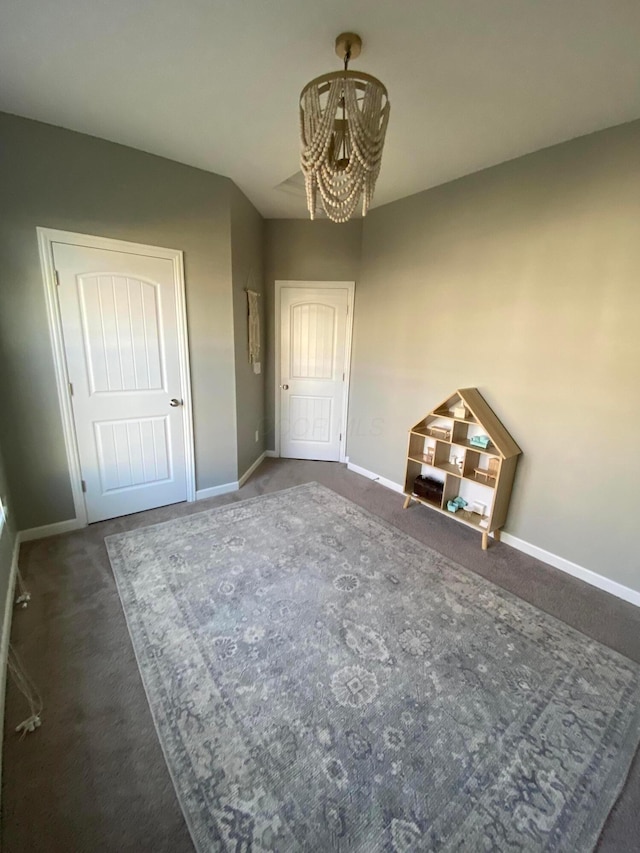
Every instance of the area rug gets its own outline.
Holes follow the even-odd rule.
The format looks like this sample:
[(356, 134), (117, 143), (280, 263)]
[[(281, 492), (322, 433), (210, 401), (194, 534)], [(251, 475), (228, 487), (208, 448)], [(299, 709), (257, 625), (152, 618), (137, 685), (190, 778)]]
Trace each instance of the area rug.
[(106, 541), (149, 702), (176, 791), (197, 851), (349, 851), (353, 853), (436, 851), (590, 851), (623, 784), (640, 737), (640, 667), (454, 563), (324, 487), (312, 483), (114, 536)]

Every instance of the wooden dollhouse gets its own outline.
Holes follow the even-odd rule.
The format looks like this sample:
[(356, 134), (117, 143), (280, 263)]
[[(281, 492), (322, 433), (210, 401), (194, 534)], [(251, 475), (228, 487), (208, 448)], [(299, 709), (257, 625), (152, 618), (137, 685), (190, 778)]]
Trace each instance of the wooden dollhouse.
[(497, 542), (506, 519), (517, 462), (521, 450), (476, 388), (466, 388), (458, 391), (430, 412), (409, 431), (405, 484), (405, 509), (413, 500), (482, 532), (482, 549), (487, 549), (489, 533)]

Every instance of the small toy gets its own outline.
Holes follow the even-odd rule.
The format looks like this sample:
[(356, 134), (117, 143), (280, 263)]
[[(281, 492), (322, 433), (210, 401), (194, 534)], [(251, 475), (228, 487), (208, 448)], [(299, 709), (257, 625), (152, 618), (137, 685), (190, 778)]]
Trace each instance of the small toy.
[(472, 504), (471, 508), (471, 512), (475, 513), (483, 517), (484, 517), (486, 510), (486, 504), (476, 500)]
[(476, 479), (482, 476), (487, 484), (490, 480), (496, 481), (497, 479), (500, 464), (498, 458), (490, 458), (487, 468), (477, 467), (474, 468), (474, 475)]
[(458, 496), (453, 499), (447, 502), (447, 508), (449, 511), (454, 513), (463, 508), (468, 504), (462, 497)]
[(464, 457), (453, 455), (451, 455), (449, 460), (452, 465), (456, 466), (461, 473), (462, 473), (464, 465)]
[(450, 440), (451, 436), (451, 430), (447, 428), (443, 427), (435, 426), (429, 426), (428, 429), (429, 434), (439, 438), (446, 440)]
[(489, 446), (490, 440), (488, 436), (484, 435), (475, 435), (470, 438), (470, 445), (475, 447), (479, 447), (485, 449)]

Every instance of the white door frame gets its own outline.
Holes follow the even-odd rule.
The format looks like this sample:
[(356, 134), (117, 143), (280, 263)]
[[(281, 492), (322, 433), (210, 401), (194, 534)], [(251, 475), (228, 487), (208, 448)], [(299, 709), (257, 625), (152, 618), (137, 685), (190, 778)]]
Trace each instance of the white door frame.
[(63, 243), (79, 246), (142, 255), (171, 260), (176, 288), (176, 307), (180, 376), (182, 384), (187, 501), (195, 501), (195, 469), (191, 390), (186, 313), (183, 251), (134, 243), (96, 236), (41, 227), (36, 227), (37, 236), (56, 380), (69, 473), (75, 510), (75, 527), (84, 527), (88, 524), (87, 513), (82, 486), (81, 468), (77, 444), (75, 421), (71, 402), (70, 389), (57, 289), (57, 280), (53, 255), (53, 243)]
[(340, 462), (346, 463), (348, 413), (354, 307), (355, 281), (315, 281), (275, 280), (274, 318), (275, 322), (275, 411), (274, 424), (275, 434), (274, 453), (277, 458), (280, 454), (281, 360), (281, 292), (284, 287), (306, 288), (347, 289), (348, 293), (348, 313), (346, 327), (346, 357), (342, 423), (340, 431), (342, 436), (340, 443)]

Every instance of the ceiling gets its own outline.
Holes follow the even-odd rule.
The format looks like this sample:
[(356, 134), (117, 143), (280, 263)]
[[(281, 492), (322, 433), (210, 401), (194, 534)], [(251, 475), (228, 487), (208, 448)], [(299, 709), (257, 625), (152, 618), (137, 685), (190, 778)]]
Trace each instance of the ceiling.
[(231, 177), (266, 217), (306, 217), (303, 193), (275, 188), (299, 170), (298, 99), (301, 89), (313, 77), (341, 67), (332, 47), (336, 35), (348, 29), (363, 37), (363, 54), (352, 67), (377, 75), (389, 89), (392, 113), (373, 207), (558, 142), (640, 117), (640, 1), (632, 0), (300, 0), (3, 0), (0, 15), (0, 109), (118, 142)]

